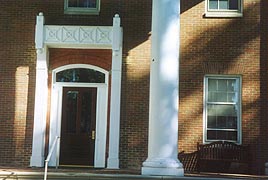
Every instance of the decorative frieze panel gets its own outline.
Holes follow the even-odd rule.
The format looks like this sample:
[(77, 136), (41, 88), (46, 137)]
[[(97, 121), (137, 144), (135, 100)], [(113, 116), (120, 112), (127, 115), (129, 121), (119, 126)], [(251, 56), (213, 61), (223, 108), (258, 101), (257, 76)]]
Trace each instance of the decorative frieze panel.
[(44, 40), (45, 44), (51, 45), (56, 44), (68, 45), (69, 44), (75, 44), (95, 46), (112, 46), (112, 27), (94, 26), (59, 26), (45, 25)]

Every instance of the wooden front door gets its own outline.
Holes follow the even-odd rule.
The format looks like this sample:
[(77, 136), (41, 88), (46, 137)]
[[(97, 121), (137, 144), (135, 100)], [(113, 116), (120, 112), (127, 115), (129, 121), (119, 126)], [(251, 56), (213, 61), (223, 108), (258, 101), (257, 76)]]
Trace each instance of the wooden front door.
[(95, 135), (96, 115), (96, 104), (97, 88), (79, 87), (63, 87), (62, 113), (61, 132), (60, 155), (60, 165), (65, 165), (88, 166), (94, 166)]

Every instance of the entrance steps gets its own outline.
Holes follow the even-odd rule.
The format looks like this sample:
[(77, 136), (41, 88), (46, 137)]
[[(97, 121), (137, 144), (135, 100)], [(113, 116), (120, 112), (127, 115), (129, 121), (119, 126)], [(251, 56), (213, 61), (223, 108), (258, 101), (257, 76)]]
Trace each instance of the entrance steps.
[[(233, 179), (233, 178), (229, 178), (197, 177), (188, 176), (180, 177), (160, 176), (148, 176), (136, 175), (116, 174), (101, 174), (81, 173), (76, 173), (70, 172), (72, 173), (63, 172), (57, 173), (51, 172), (53, 173), (48, 173), (47, 179), (50, 180), (64, 180), (62, 179), (69, 180), (220, 180)], [(1, 173), (0, 175), (0, 179), (3, 180), (40, 180), (44, 179), (44, 173), (38, 172), (21, 172), (19, 173)], [(241, 179), (239, 178), (234, 178), (236, 179)]]
[[(48, 173), (47, 180), (89, 180), (223, 180), (230, 179), (228, 180), (237, 179), (253, 179), (257, 180), (262, 179), (268, 179), (268, 176), (261, 176), (226, 174), (215, 174), (211, 173), (203, 174), (187, 174), (183, 177), (159, 176), (148, 176), (140, 175), (140, 171), (136, 170), (109, 170), (105, 169), (99, 170), (77, 169), (64, 169), (58, 168), (60, 169), (49, 169)], [(11, 169), (0, 167), (0, 180), (44, 180), (44, 168), (27, 168), (21, 169), (19, 168), (15, 169), (13, 168)]]

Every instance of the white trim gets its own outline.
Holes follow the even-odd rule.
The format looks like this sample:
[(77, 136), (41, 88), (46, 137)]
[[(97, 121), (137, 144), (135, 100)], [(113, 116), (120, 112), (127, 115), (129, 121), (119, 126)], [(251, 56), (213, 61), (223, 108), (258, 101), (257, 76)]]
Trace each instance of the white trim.
[[(48, 48), (52, 47), (57, 48), (98, 49), (112, 49), (112, 64), (111, 77), (112, 81), (111, 88), (111, 103), (110, 120), (110, 124), (115, 122), (114, 128), (116, 129), (115, 136), (110, 137), (109, 153), (114, 146), (110, 143), (114, 142), (117, 147), (114, 152), (117, 162), (119, 162), (118, 155), (119, 157), (119, 142), (120, 120), (120, 108), (121, 86), (122, 46), (123, 32), (120, 26), (120, 17), (116, 13), (114, 20), (113, 27), (109, 26), (45, 26), (43, 13), (40, 12), (36, 19), (36, 28), (35, 45), (37, 52), (37, 67), (45, 67), (43, 75), (39, 77), (37, 69), (35, 111), (34, 118), (33, 141), (32, 149), (31, 166), (35, 166), (44, 167), (44, 161), (45, 135), (47, 112), (47, 103), (46, 103), (48, 95), (47, 77), (48, 69)], [(57, 84), (60, 86), (52, 86), (52, 95), (59, 99), (52, 99), (52, 103), (61, 101), (62, 84)], [(54, 130), (61, 126), (52, 120), (51, 127), (50, 127), (53, 132), (51, 136), (55, 136), (55, 134), (59, 134), (61, 133)], [(58, 111), (51, 117), (61, 119)], [(81, 83), (80, 86), (86, 86), (89, 84)], [(102, 164), (95, 164), (96, 167), (103, 166)], [(119, 168), (119, 163), (112, 167)], [(43, 98), (44, 101), (38, 101), (39, 98)], [(100, 84), (90, 84), (93, 86), (97, 86)], [(103, 157), (101, 160), (97, 162), (103, 162)], [(120, 73), (119, 77), (115, 72)], [(113, 127), (110, 126), (110, 132)], [(52, 28), (51, 32), (48, 28)], [(58, 107), (61, 105), (56, 103)], [(102, 91), (100, 85), (100, 91)], [(105, 152), (101, 152), (102, 155)]]
[(37, 52), (36, 76), (35, 100), (34, 113), (33, 139), (32, 142), (32, 154), (30, 162), (30, 166), (41, 167), (45, 166), (44, 165), (44, 158), (45, 139), (46, 119), (47, 109), (48, 87), (47, 81), (48, 77), (48, 53), (47, 48), (43, 48), (43, 49)]
[[(203, 101), (203, 143), (206, 143), (213, 142), (213, 140), (207, 140), (206, 134), (207, 132), (207, 101), (208, 93), (207, 89), (208, 83), (208, 78), (219, 79), (234, 79), (237, 81), (238, 85), (238, 92), (237, 103), (234, 103), (238, 105), (237, 124), (237, 141), (235, 141), (235, 143), (240, 144), (242, 143), (242, 101), (242, 76), (238, 75), (220, 75), (216, 74), (218, 75), (205, 75), (204, 78), (204, 83), (203, 94), (204, 92)], [(228, 104), (234, 104), (232, 103), (225, 103)]]
[[(51, 96), (51, 102), (55, 104), (51, 104), (50, 129), (50, 138), (49, 149), (51, 149), (54, 137), (59, 136), (60, 138), (61, 132), (61, 125), (62, 103), (62, 93), (64, 87), (96, 87), (97, 89), (96, 115), (96, 131), (94, 167), (104, 168), (105, 166), (106, 139), (107, 125), (108, 98), (108, 86), (109, 72), (101, 68), (95, 66), (83, 64), (69, 64), (71, 65), (66, 65), (53, 70), (52, 73), (52, 78), (53, 86)], [(81, 83), (59, 82), (55, 82), (56, 73), (67, 69), (71, 69), (74, 68), (84, 68), (93, 69), (105, 73), (105, 83)], [(50, 161), (49, 166), (57, 166), (56, 162), (60, 162), (54, 157), (58, 157), (61, 155), (56, 153), (56, 151), (52, 153), (51, 163)]]
[(111, 90), (110, 115), (110, 119), (109, 144), (109, 155), (107, 164), (107, 168), (112, 169), (119, 169), (119, 152), (120, 130), (120, 113), (121, 91), (121, 85), (122, 63), (122, 44), (123, 34), (122, 29), (120, 26), (120, 20), (119, 15), (115, 15), (113, 19), (113, 41), (114, 39), (112, 46), (112, 68), (111, 85), (112, 83)]

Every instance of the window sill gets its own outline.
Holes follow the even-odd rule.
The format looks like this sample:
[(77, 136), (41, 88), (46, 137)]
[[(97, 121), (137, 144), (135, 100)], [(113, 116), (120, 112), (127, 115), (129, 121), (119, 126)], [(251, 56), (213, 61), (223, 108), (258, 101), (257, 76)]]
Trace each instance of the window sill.
[(64, 12), (64, 14), (75, 15), (99, 15), (99, 11), (97, 10), (83, 10), (79, 9), (81, 10), (73, 9), (65, 9)]
[(204, 15), (204, 17), (209, 18), (242, 18), (243, 16), (243, 14), (242, 13), (234, 12), (206, 12)]

